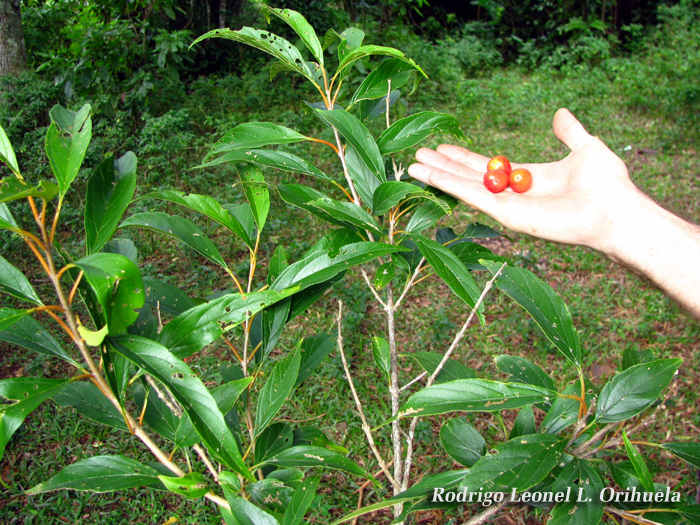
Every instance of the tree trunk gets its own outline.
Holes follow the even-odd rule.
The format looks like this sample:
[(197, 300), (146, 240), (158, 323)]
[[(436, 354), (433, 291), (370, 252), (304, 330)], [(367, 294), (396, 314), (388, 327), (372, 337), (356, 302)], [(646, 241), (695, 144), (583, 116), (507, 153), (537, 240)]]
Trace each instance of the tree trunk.
[(27, 69), (27, 58), (21, 21), (20, 0), (0, 0), (0, 75), (4, 75), (8, 74), (15, 75)]
[(219, 24), (218, 24), (220, 28), (225, 28), (226, 26), (226, 18), (227, 4), (227, 0), (220, 0), (219, 20)]

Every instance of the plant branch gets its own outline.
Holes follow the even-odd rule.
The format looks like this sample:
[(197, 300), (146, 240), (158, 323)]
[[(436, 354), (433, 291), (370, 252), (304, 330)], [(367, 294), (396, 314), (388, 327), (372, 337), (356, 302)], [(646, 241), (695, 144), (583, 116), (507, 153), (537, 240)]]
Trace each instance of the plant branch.
[(427, 372), (424, 371), (419, 375), (408, 383), (404, 385), (404, 386), (400, 388), (400, 391), (403, 391), (421, 379), (427, 375)]
[(343, 302), (339, 300), (338, 305), (338, 315), (337, 317), (338, 331), (337, 343), (346, 377), (349, 385), (359, 414), (362, 422), (362, 428), (366, 436), (369, 445), (382, 471), (393, 485), (395, 489), (399, 488), (395, 478), (390, 472), (387, 464), (382, 457), (377, 447), (363, 409), (362, 403), (355, 388), (345, 354), (343, 345), (342, 326)]
[(204, 449), (198, 444), (194, 444), (192, 448), (196, 451), (199, 456), (204, 463), (215, 481), (219, 484), (218, 472), (209, 459)]
[(338, 156), (341, 162), (342, 167), (343, 171), (345, 177), (352, 194), (353, 201), (356, 205), (361, 207), (362, 204), (359, 195), (358, 195), (351, 177), (350, 177), (348, 169), (346, 164), (344, 151), (341, 139), (338, 130), (334, 126), (330, 126), (332, 127), (338, 149)]
[(410, 279), (403, 289), (402, 293), (396, 302), (394, 306), (397, 309), (406, 296), (408, 292), (414, 285), (418, 275), (422, 269), (427, 259), (422, 258), (419, 263)]
[[(426, 382), (426, 388), (430, 387), (441, 370), (464, 336), (472, 320), (494, 283), (496, 279), (506, 265), (504, 262), (499, 269), (487, 283), (484, 288), (479, 298), (467, 319), (460, 330), (456, 335), (452, 343), (439, 364)], [(412, 418), (407, 439), (407, 447), (402, 488), (405, 491), (408, 487), (408, 483), (410, 480), (410, 470), (412, 461), (413, 449), (413, 443), (415, 435), (415, 429), (419, 418)]]
[(657, 522), (647, 519), (641, 516), (624, 511), (610, 506), (606, 506), (605, 511), (610, 513), (615, 514), (627, 520), (631, 521), (640, 525), (663, 525)]
[(372, 284), (363, 266), (361, 270), (362, 275), (367, 285), (372, 292), (376, 299), (382, 306), (382, 307), (386, 308), (386, 303), (382, 299), (375, 288)]
[(489, 520), (493, 516), (510, 503), (510, 496), (506, 496), (502, 501), (483, 512), (471, 518), (461, 525), (479, 525)]

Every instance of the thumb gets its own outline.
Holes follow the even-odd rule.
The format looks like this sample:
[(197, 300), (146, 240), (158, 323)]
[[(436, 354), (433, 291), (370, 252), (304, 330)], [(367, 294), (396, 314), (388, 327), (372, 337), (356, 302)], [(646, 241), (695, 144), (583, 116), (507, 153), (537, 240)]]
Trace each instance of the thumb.
[(556, 137), (574, 152), (578, 151), (590, 141), (593, 137), (585, 130), (583, 126), (573, 115), (567, 108), (561, 108), (556, 113), (553, 120), (553, 129)]

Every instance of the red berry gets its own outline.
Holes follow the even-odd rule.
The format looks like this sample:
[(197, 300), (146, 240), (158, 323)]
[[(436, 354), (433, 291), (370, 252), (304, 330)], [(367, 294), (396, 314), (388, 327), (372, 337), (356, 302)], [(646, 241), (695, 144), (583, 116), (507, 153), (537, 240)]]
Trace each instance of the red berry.
[(498, 170), (504, 171), (506, 174), (510, 174), (511, 170), (511, 165), (508, 159), (505, 156), (499, 155), (494, 157), (488, 162), (487, 167), (487, 171)]
[(532, 176), (530, 171), (524, 168), (520, 168), (512, 171), (509, 176), (509, 183), (514, 192), (521, 193), (527, 192), (531, 188), (532, 184)]
[(486, 188), (493, 193), (498, 193), (504, 191), (508, 185), (509, 178), (507, 173), (501, 170), (489, 170), (485, 175), (483, 180)]

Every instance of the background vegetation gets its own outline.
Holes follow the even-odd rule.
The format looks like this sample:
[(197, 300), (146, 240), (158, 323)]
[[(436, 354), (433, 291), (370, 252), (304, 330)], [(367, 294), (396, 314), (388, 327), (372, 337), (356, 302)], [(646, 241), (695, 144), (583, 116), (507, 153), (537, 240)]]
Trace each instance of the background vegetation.
[[(456, 114), (471, 142), (464, 145), (487, 155), (505, 154), (516, 161), (550, 161), (567, 153), (551, 134), (551, 118), (558, 107), (566, 106), (628, 163), (634, 182), (659, 202), (690, 221), (700, 223), (699, 156), (700, 125), (700, 2), (515, 0), (466, 2), (401, 0), (323, 2), (290, 0), (273, 4), (300, 10), (320, 32), (354, 25), (365, 29), (370, 43), (395, 46), (417, 61), (431, 78), (398, 109), (399, 115), (428, 109)], [(24, 172), (51, 178), (43, 151), (49, 109), (58, 102), (74, 110), (89, 102), (95, 108), (93, 138), (78, 185), (108, 152), (134, 151), (139, 159), (139, 192), (166, 187), (236, 199), (231, 168), (191, 170), (221, 133), (244, 121), (267, 120), (325, 137), (303, 101), (316, 102), (315, 96), (290, 75), (257, 73), (268, 58), (234, 43), (212, 40), (188, 51), (189, 42), (208, 29), (224, 24), (233, 28), (265, 25), (254, 2), (198, 0), (124, 0), (115, 2), (25, 1), (21, 7), (29, 70), (18, 76), (0, 77), (0, 123), (8, 133)], [(582, 339), (588, 371), (601, 380), (617, 368), (623, 349), (654, 349), (659, 357), (683, 357), (679, 396), (658, 427), (668, 432), (663, 441), (676, 432), (700, 436), (697, 383), (700, 378), (700, 327), (652, 286), (589, 250), (509, 234), (487, 245), (551, 283), (571, 308)], [(141, 446), (47, 402), (27, 419), (0, 463), (0, 474), (7, 487), (0, 499), (1, 523), (124, 523), (162, 523), (175, 516), (183, 523), (218, 523), (213, 510), (201, 501), (187, 501), (151, 490), (134, 490), (104, 495), (58, 492), (27, 499), (20, 492), (54, 474), (62, 465), (99, 453), (143, 454)], [(495, 293), (487, 299), (487, 328), (472, 327), (458, 358), (479, 371), (497, 373), (489, 357), (505, 351), (551, 364), (550, 373), (561, 378), (560, 360), (550, 359), (551, 346), (528, 317)], [(286, 331), (280, 348), (290, 349), (309, 325), (332, 333), (335, 299), (342, 298), (351, 309), (346, 318), (346, 345), (355, 375), (375, 375), (367, 334), (381, 330), (381, 313), (370, 308), (369, 293), (353, 275)], [(319, 368), (318, 378), (297, 392), (286, 417), (291, 421), (316, 418), (337, 441), (352, 450), (363, 437), (335, 354)], [(193, 296), (204, 297), (225, 287), (223, 272), (174, 243), (133, 231), (144, 273), (176, 283)], [(404, 353), (443, 347), (461, 323), (459, 302), (434, 283), (421, 289), (399, 325), (414, 329), (403, 336)], [(320, 223), (276, 198), (268, 220), (280, 236), (261, 248), (269, 258), (277, 243), (288, 245), (296, 258), (320, 237)], [(323, 522), (357, 505), (356, 481), (336, 473), (325, 477), (313, 520)], [(27, 375), (54, 377), (62, 375), (58, 365), (0, 342), (0, 378)], [(696, 471), (656, 450), (649, 456), (661, 480), (688, 496), (697, 491)], [(428, 471), (445, 464), (429, 424), (419, 425), (417, 468)], [(198, 358), (202, 379), (216, 380), (223, 349), (213, 346)], [(474, 219), (499, 229), (486, 217), (462, 205), (446, 224), (458, 231)], [(82, 215), (81, 202), (73, 202), (64, 218), (62, 240), (69, 243)], [(331, 153), (303, 145), (289, 148), (301, 156), (313, 155), (317, 167), (332, 166)], [(424, 523), (456, 523), (454, 514), (425, 513)], [(24, 253), (25, 247), (2, 236), (0, 252)], [(471, 418), (479, 430), (489, 433), (490, 415)], [(287, 28), (273, 21), (271, 30), (293, 40)], [(293, 181), (293, 176), (269, 173), (270, 182)], [(361, 518), (366, 522), (386, 523), (386, 514)], [(406, 358), (402, 366), (407, 379), (415, 366)], [(521, 522), (541, 522), (531, 509)], [(370, 502), (376, 496), (368, 486), (363, 501)], [(372, 400), (376, 394), (370, 386), (362, 395)], [(350, 74), (347, 89), (357, 88)]]

